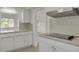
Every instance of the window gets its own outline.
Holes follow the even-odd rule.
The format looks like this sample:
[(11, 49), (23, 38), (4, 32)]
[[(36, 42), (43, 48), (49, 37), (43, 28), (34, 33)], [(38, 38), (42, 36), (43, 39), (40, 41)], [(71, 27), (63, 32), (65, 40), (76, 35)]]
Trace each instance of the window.
[(0, 33), (6, 32), (10, 32), (17, 31), (19, 28), (19, 22), (18, 19), (19, 21), (18, 14), (14, 15), (16, 14), (12, 14), (0, 13)]
[(14, 20), (16, 19), (6, 18), (1, 18), (0, 21), (0, 33), (6, 32), (10, 32), (15, 31)]
[(0, 28), (13, 28), (14, 26), (14, 19), (5, 18), (1, 18), (0, 23)]

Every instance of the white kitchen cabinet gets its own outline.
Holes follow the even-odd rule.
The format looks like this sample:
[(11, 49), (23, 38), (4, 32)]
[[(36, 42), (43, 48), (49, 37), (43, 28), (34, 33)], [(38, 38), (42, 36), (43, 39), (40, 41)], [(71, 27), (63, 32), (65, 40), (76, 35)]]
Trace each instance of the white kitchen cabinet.
[(26, 32), (20, 32), (22, 33), (17, 33), (5, 34), (0, 36), (0, 52), (3, 51), (10, 51), (15, 50), (20, 48), (29, 47), (32, 45), (32, 33), (28, 32), (30, 33)]
[(54, 51), (51, 45), (50, 45), (46, 43), (42, 43), (42, 41), (39, 45), (39, 52), (50, 52)]
[(32, 33), (20, 33), (20, 34), (15, 36), (15, 42), (14, 40), (15, 44), (14, 45), (16, 49), (24, 47), (30, 47), (32, 44)]
[(21, 23), (30, 23), (31, 22), (30, 15), (30, 10), (22, 9), (21, 18)]
[[(55, 43), (53, 43), (50, 39), (44, 38), (41, 37), (39, 40), (39, 51), (42, 52), (64, 52), (68, 51), (64, 48), (62, 48), (60, 47), (55, 45)], [(51, 42), (50, 43), (50, 41), (51, 41)]]
[(14, 49), (14, 45), (13, 47), (14, 43), (14, 41), (13, 37), (4, 37), (6, 38), (1, 38), (0, 41), (0, 51), (9, 51)]
[(32, 44), (32, 34), (27, 34), (25, 38), (25, 45), (26, 47), (30, 47)]
[(69, 51), (65, 49), (54, 45), (52, 44), (42, 43), (44, 44), (40, 44), (39, 51), (40, 52), (67, 52)]
[(31, 15), (31, 11), (26, 9), (21, 9), (19, 13), (19, 17), (18, 15), (19, 21), (21, 23), (31, 23), (31, 18), (30, 20)]
[(57, 46), (58, 47), (51, 45), (49, 45), (44, 43), (44, 44), (41, 45), (39, 51), (42, 52), (67, 52), (69, 51), (65, 49)]
[(29, 23), (30, 21), (30, 10), (24, 10), (24, 16), (23, 14), (24, 18), (24, 22), (26, 23)]
[(14, 46), (15, 50), (16, 49), (20, 48), (25, 47), (25, 39), (26, 35), (17, 35), (16, 37), (15, 35)]
[[(39, 40), (39, 51), (42, 52), (79, 52), (79, 47), (69, 44), (57, 41), (51, 39), (40, 37)], [(54, 38), (53, 37), (53, 39), (54, 39)]]
[(47, 42), (48, 39), (41, 37), (37, 38), (39, 39), (39, 51), (42, 52), (50, 52), (54, 51), (52, 47), (52, 45), (48, 40)]
[(39, 51), (42, 52), (55, 52), (57, 50), (55, 46), (53, 44), (51, 40), (50, 42), (50, 40), (46, 38), (40, 37), (39, 40)]

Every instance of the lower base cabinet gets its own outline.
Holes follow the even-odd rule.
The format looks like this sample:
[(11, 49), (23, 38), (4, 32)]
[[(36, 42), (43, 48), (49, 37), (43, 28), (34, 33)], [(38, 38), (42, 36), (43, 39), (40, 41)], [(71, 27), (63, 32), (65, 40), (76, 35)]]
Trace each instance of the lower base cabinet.
[(15, 36), (15, 41), (14, 39), (15, 43), (15, 47), (14, 45), (15, 49), (16, 49), (24, 47), (30, 47), (32, 44), (32, 35), (31, 34), (27, 34), (25, 35), (21, 35)]
[(52, 52), (51, 46), (46, 44), (41, 44), (40, 42), (39, 47), (39, 52)]
[(0, 38), (0, 52), (11, 51), (13, 51), (20, 48), (29, 47), (32, 45), (32, 33), (17, 33), (17, 36), (16, 34), (14, 35), (9, 36), (10, 34), (9, 35), (5, 37), (5, 36), (2, 38)]
[(26, 35), (28, 36), (25, 38), (25, 46), (27, 47), (32, 46), (32, 35), (28, 34), (30, 35)]
[(52, 40), (51, 40), (47, 38), (40, 37), (39, 40), (39, 51), (42, 52), (79, 52), (79, 47), (72, 45), (60, 42)]
[(25, 47), (25, 39), (26, 35), (17, 35), (19, 36), (15, 36), (14, 43), (14, 48), (16, 49), (20, 48)]
[(53, 46), (51, 46), (46, 44), (46, 47), (45, 45), (41, 45), (39, 48), (39, 51), (42, 52), (70, 52), (67, 50), (59, 47)]
[(6, 38), (2, 38), (0, 41), (0, 51), (8, 51), (13, 50), (14, 46), (13, 45), (14, 42), (12, 37), (4, 37)]

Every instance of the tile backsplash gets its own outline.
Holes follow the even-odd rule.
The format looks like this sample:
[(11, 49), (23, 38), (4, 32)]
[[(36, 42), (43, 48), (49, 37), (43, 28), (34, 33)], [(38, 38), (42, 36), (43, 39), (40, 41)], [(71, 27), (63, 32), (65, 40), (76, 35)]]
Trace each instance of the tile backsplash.
[(19, 23), (19, 30), (22, 31), (32, 31), (32, 24), (28, 23)]

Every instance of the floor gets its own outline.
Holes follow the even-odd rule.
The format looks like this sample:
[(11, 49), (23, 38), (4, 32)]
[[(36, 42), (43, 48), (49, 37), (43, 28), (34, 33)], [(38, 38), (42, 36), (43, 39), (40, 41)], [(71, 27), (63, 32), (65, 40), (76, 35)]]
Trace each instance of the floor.
[(15, 51), (12, 52), (38, 52), (38, 47), (27, 47), (25, 48), (18, 49)]

